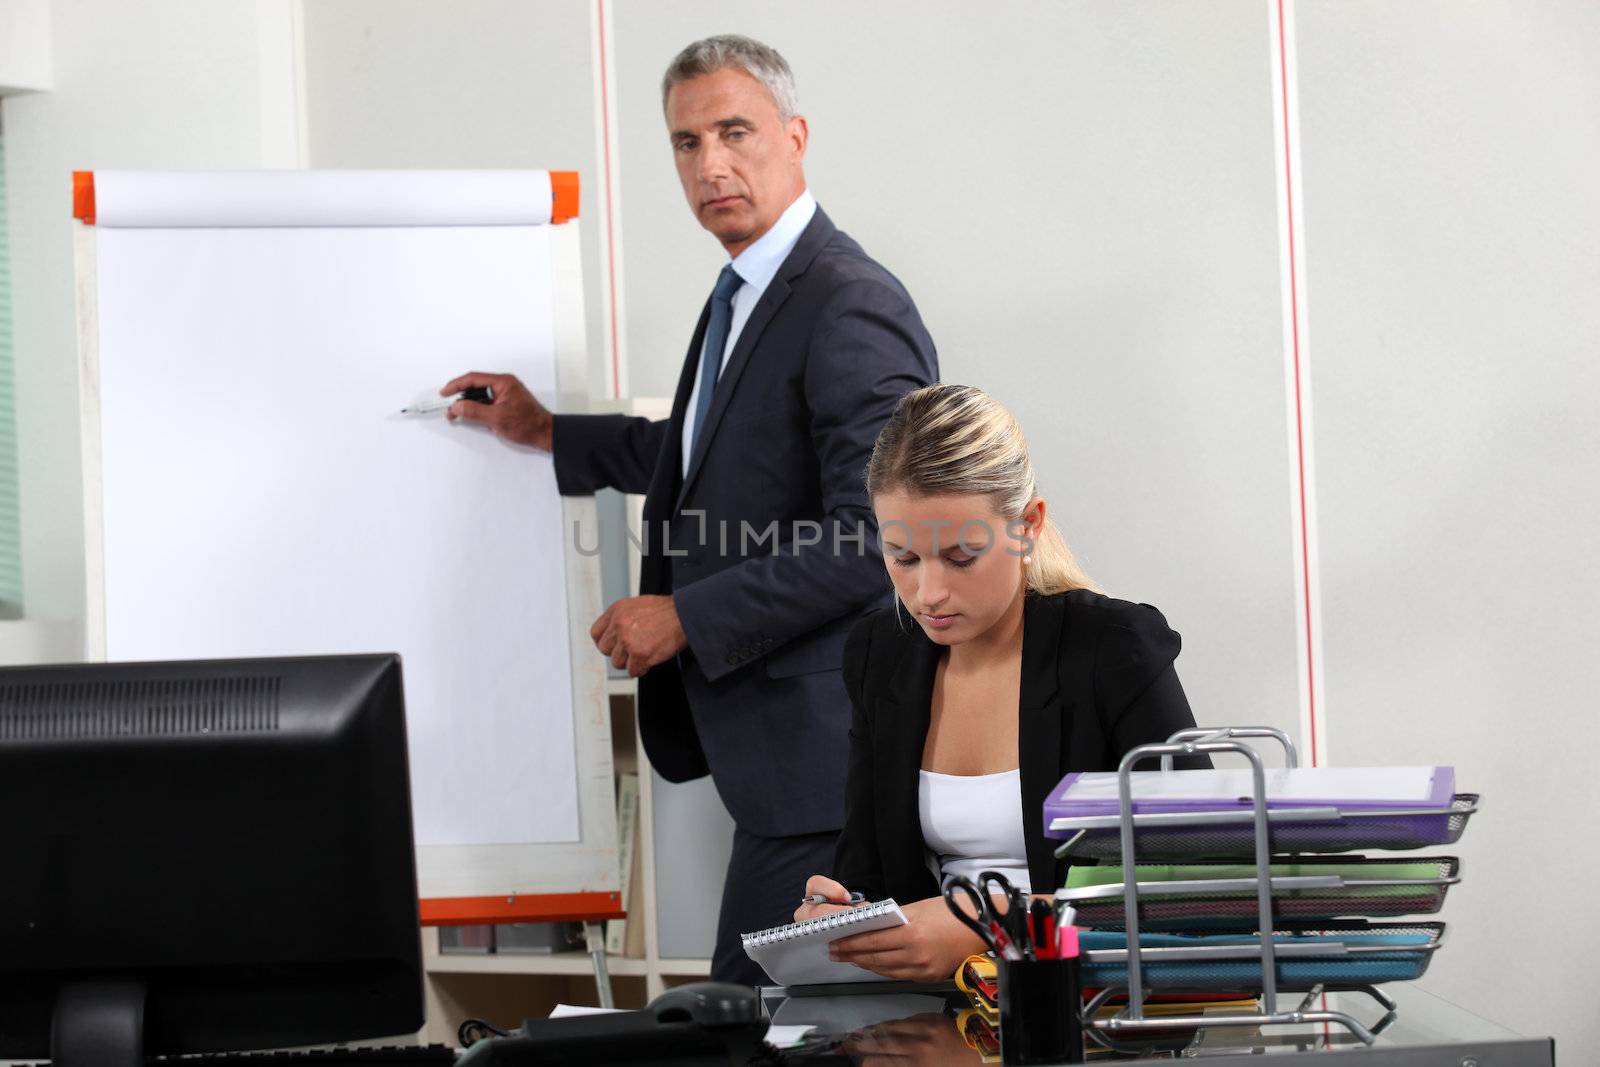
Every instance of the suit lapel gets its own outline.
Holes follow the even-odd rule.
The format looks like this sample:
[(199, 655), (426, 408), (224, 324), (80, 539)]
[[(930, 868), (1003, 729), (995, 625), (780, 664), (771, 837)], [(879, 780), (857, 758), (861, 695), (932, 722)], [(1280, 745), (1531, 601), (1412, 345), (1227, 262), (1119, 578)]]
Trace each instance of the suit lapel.
[[(1059, 868), (1053, 854), (1054, 843), (1042, 835), (1042, 805), (1059, 780), (1064, 707), (1059, 685), (1058, 659), (1063, 621), (1061, 598), (1027, 596), (1024, 603), (1024, 627), (1019, 702), (1019, 775), (1029, 873), (1035, 893), (1053, 890)], [(931, 702), (940, 649), (916, 626), (909, 645), (882, 694), (885, 711), (874, 734), (874, 747), (883, 754), (884, 773), (877, 783), (876, 794), (882, 816), (879, 831), (887, 869), (926, 869), (918, 805), (922, 754), (931, 719)]]
[[(880, 811), (879, 841), (885, 855), (885, 870), (927, 870), (919, 809), (921, 758), (931, 718), (931, 703), (940, 647), (927, 638), (921, 627), (912, 622), (910, 641), (883, 693), (884, 715), (880, 716), (873, 740), (874, 748), (883, 754), (883, 771), (874, 788)], [(889, 886), (891, 895), (901, 890)]]
[(689, 466), (679, 498), (680, 505), (697, 477), (710, 443), (750, 358), (750, 354), (776, 312), (791, 291), (786, 281), (780, 276), (775, 276), (756, 304), (741, 331), (727, 364), (716, 381), (710, 409), (694, 443)]
[(1062, 695), (1059, 691), (1058, 659), (1062, 625), (1061, 598), (1028, 595), (1025, 599), (1019, 718), (1019, 773), (1028, 865), (1034, 892), (1053, 891), (1056, 867), (1053, 842), (1043, 836), (1042, 802), (1058, 782), (1061, 763)]
[[(811, 220), (752, 310), (741, 331), (727, 363), (716, 382), (710, 409), (693, 445), (689, 466), (678, 496), (680, 508), (698, 476), (711, 441), (760, 338), (792, 291), (791, 281), (803, 275), (822, 248), (837, 230), (819, 206)], [(709, 302), (690, 354), (686, 372), (691, 386), (709, 311)]]
[(675, 393), (669, 416), (669, 426), (662, 460), (658, 465), (644, 503), (644, 517), (649, 523), (669, 518), (668, 504), (678, 499), (681, 491), (682, 441), (684, 423), (687, 417), (687, 407), (699, 361), (699, 354), (708, 325), (711, 303), (708, 297), (697, 323)]

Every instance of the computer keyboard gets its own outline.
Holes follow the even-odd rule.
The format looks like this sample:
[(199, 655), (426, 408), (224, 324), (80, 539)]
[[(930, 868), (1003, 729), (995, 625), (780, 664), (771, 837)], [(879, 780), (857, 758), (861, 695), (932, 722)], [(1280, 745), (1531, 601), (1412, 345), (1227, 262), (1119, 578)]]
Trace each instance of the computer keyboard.
[(222, 1067), (229, 1065), (249, 1065), (263, 1067), (274, 1064), (356, 1064), (374, 1067), (453, 1063), (459, 1054), (459, 1050), (440, 1045), (422, 1046), (358, 1047), (296, 1051), (274, 1051), (152, 1058), (146, 1061), (148, 1067)]
[[(370, 1067), (413, 1067), (420, 1064), (449, 1064), (455, 1062), (461, 1050), (441, 1045), (421, 1046), (355, 1047), (293, 1051), (284, 1050), (257, 1052), (226, 1053), (146, 1058), (146, 1067), (268, 1067), (275, 1064), (295, 1065), (300, 1064), (330, 1065), (349, 1064)], [(49, 1067), (45, 1064), (36, 1064), (31, 1067)]]

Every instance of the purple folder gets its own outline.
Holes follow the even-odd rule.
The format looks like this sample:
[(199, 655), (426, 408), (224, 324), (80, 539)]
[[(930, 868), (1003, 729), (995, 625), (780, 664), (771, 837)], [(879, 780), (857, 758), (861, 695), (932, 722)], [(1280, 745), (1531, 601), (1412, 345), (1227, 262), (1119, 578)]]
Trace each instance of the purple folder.
[[(1379, 812), (1393, 810), (1446, 810), (1451, 806), (1455, 780), (1453, 766), (1437, 766), (1429, 768), (1308, 768), (1267, 770), (1269, 808), (1337, 808), (1343, 812)], [(1165, 812), (1202, 812), (1248, 810), (1253, 806), (1248, 769), (1221, 770), (1133, 771), (1133, 811), (1139, 814)], [(1047, 829), (1054, 819), (1117, 815), (1120, 810), (1114, 772), (1075, 772), (1067, 774), (1044, 802), (1044, 821)], [(1161, 783), (1169, 795), (1142, 799), (1144, 783)], [(1226, 795), (1213, 795), (1209, 785), (1221, 781), (1240, 785)], [(1363, 775), (1378, 780), (1340, 796), (1339, 785), (1354, 786)], [(1293, 782), (1292, 794), (1275, 795), (1274, 782)], [(1405, 786), (1385, 796), (1384, 787), (1392, 783)], [(1317, 789), (1324, 781), (1328, 788), (1320, 793)]]

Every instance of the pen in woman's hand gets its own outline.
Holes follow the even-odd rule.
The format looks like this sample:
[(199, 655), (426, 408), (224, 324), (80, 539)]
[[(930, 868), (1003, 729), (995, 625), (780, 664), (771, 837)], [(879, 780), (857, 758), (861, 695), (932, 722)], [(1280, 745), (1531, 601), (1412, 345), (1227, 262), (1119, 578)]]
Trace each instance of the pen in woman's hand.
[[(826, 895), (818, 893), (805, 896), (800, 902), (800, 907), (809, 904), (815, 905), (826, 904), (839, 904), (843, 902), (833, 900)], [(865, 902), (865, 897), (861, 892), (851, 891), (849, 895), (848, 904), (859, 904)]]

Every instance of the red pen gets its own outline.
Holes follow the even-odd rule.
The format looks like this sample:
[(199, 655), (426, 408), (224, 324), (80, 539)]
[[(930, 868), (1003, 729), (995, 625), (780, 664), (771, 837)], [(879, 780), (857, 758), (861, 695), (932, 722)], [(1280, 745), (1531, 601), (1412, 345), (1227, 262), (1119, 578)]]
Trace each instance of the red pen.
[(1034, 900), (1030, 906), (1029, 917), (1030, 936), (1033, 944), (1035, 959), (1059, 959), (1056, 932), (1056, 922), (1054, 912), (1050, 905), (1042, 900)]
[(1014, 961), (1024, 959), (1023, 953), (1012, 940), (1001, 922), (991, 920), (989, 926), (996, 955), (1004, 959)]

